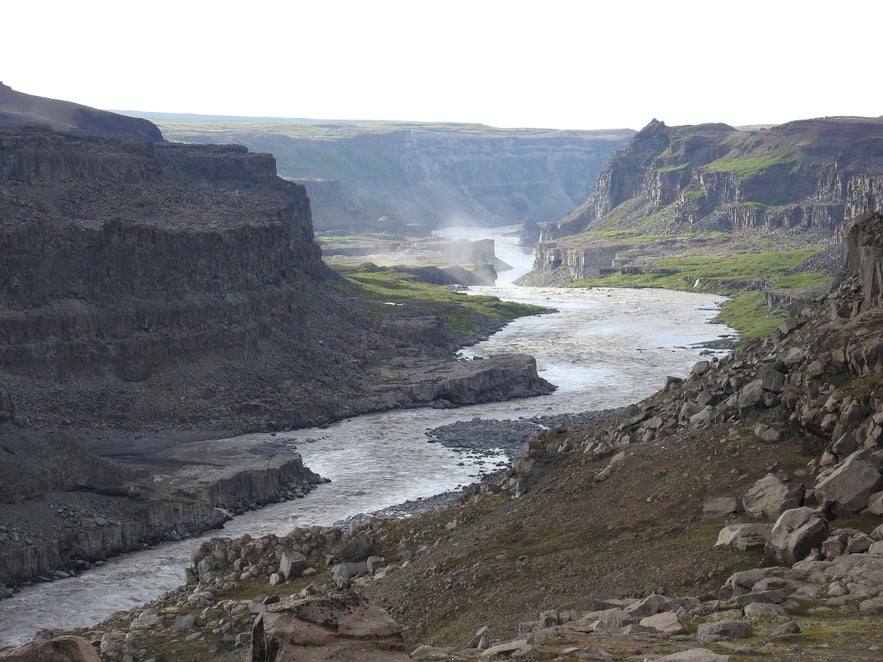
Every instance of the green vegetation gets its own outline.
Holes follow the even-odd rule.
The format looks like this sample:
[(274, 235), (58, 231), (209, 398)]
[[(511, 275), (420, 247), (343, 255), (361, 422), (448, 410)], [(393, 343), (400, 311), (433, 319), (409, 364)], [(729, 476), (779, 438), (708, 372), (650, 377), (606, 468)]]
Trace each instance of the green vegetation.
[(788, 166), (793, 168), (795, 160), (787, 158), (780, 150), (774, 150), (763, 154), (755, 155), (750, 154), (736, 157), (722, 158), (707, 164), (704, 169), (714, 172), (731, 172), (742, 178), (751, 177), (777, 166)]
[(817, 272), (784, 276), (785, 272), (804, 261), (817, 252), (813, 247), (792, 250), (756, 252), (742, 251), (724, 256), (699, 256), (677, 257), (657, 260), (649, 273), (626, 274), (619, 272), (593, 279), (571, 283), (572, 287), (651, 287), (728, 295), (734, 297), (725, 303), (718, 320), (736, 329), (747, 339), (769, 334), (785, 318), (784, 314), (771, 311), (766, 304), (762, 292), (755, 290), (745, 291), (748, 285), (756, 286), (758, 281), (776, 288), (796, 288), (819, 284), (826, 280), (825, 274)]
[(788, 316), (784, 313), (772, 311), (766, 304), (762, 293), (758, 291), (747, 291), (741, 293), (725, 302), (715, 321), (719, 322), (738, 330), (745, 339), (767, 336)]
[(684, 198), (689, 202), (699, 202), (705, 199), (707, 193), (703, 190), (696, 190), (694, 191), (689, 191), (684, 194)]
[(751, 209), (755, 211), (763, 211), (766, 207), (766, 205), (760, 202), (748, 201), (742, 204), (745, 207)]
[(772, 280), (769, 285), (773, 288), (792, 289), (808, 287), (825, 283), (829, 280), (829, 276), (823, 272), (803, 272), (801, 273), (780, 277)]
[(494, 297), (466, 295), (455, 291), (449, 287), (433, 285), (421, 282), (412, 275), (389, 270), (363, 271), (350, 267), (342, 267), (337, 270), (345, 277), (347, 283), (335, 287), (350, 296), (367, 301), (380, 302), (386, 304), (406, 306), (425, 314), (434, 314), (440, 316), (446, 329), (461, 335), (468, 335), (480, 331), (487, 318), (507, 322), (518, 317), (546, 313), (548, 309), (523, 303), (503, 301)]

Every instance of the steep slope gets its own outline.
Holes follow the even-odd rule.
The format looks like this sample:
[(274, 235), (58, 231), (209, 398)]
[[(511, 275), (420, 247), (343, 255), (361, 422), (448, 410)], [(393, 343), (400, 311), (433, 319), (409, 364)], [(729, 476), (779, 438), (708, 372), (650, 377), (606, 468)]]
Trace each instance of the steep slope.
[(499, 129), (476, 125), (401, 123), (276, 123), (244, 118), (240, 121), (173, 121), (157, 117), (156, 121), (169, 140), (201, 143), (223, 141), (242, 143), (255, 150), (272, 152), (278, 158), (280, 174), (304, 183), (312, 200), (316, 230), (375, 230), (378, 217), (387, 216), (401, 223), (422, 225), (429, 228), (458, 223), (497, 225), (517, 223), (527, 216), (544, 222), (560, 217), (587, 197), (597, 174), (604, 168), (611, 152), (625, 145), (634, 132), (627, 130), (595, 131), (561, 131), (530, 129)]
[(281, 646), (289, 655), (320, 653), (326, 645), (358, 660), (365, 644), (342, 625), (350, 605), (372, 602), (376, 643), (390, 659), (406, 659), (401, 650), (413, 650), (412, 659), (476, 660), (515, 653), (525, 659), (731, 659), (836, 660), (876, 659), (883, 642), (879, 627), (883, 570), (883, 477), (881, 367), (883, 216), (872, 213), (856, 220), (845, 242), (844, 271), (833, 290), (802, 308), (769, 338), (749, 343), (730, 356), (699, 362), (687, 379), (671, 379), (663, 392), (585, 427), (556, 426), (530, 440), (524, 455), (497, 484), (469, 486), (458, 504), (409, 519), (379, 518), (354, 524), (347, 530), (303, 528), (283, 537), (214, 539), (194, 552), (190, 586), (166, 600), (109, 620), (81, 634), (101, 642), (109, 660), (142, 647), (154, 655), (182, 656), (187, 645), (169, 616), (143, 634), (138, 621), (200, 607), (204, 623), (191, 626), (199, 650), (226, 651), (224, 660), (273, 659)]
[[(542, 227), (534, 269), (548, 278), (558, 269), (559, 277), (577, 280), (595, 277), (602, 270), (624, 266), (652, 267), (654, 256), (678, 254), (713, 254), (699, 244), (719, 246), (730, 237), (737, 249), (757, 250), (767, 236), (766, 247), (828, 247), (845, 220), (883, 205), (883, 119), (842, 117), (797, 121), (764, 129), (740, 131), (724, 125), (669, 127), (656, 119), (636, 135), (626, 149), (614, 155), (586, 202), (562, 219)], [(633, 242), (628, 235), (641, 236)]]
[(156, 142), (163, 141), (162, 134), (155, 125), (145, 119), (130, 117), (96, 109), (74, 103), (30, 95), (18, 92), (0, 82), (0, 126), (15, 127), (29, 127), (38, 126), (47, 127), (60, 132), (130, 135)]

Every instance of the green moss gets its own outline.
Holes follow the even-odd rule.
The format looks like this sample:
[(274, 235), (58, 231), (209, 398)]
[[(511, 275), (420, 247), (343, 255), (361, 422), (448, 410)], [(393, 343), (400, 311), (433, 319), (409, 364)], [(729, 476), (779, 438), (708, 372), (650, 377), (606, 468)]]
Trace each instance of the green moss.
[(707, 164), (704, 169), (713, 172), (728, 172), (733, 173), (742, 178), (749, 178), (777, 166), (793, 166), (794, 160), (786, 158), (780, 150), (774, 150), (763, 154), (757, 155), (750, 154), (736, 157), (722, 158)]
[(803, 272), (774, 279), (770, 282), (770, 287), (784, 289), (792, 289), (808, 287), (824, 283), (831, 279), (825, 272)]
[(725, 302), (720, 313), (715, 320), (738, 330), (745, 339), (768, 336), (788, 315), (784, 313), (774, 312), (766, 305), (762, 292), (757, 291), (746, 291)]
[(689, 191), (684, 194), (684, 199), (690, 202), (699, 202), (705, 199), (707, 193), (703, 190), (696, 190), (694, 191)]
[(479, 330), (488, 318), (505, 322), (522, 316), (549, 313), (549, 309), (522, 303), (505, 301), (490, 296), (469, 296), (455, 291), (448, 287), (433, 285), (421, 282), (410, 274), (384, 270), (367, 272), (351, 268), (338, 269), (346, 279), (346, 283), (333, 286), (349, 296), (366, 301), (380, 302), (393, 305), (406, 305), (416, 309), (422, 314), (438, 315), (447, 329), (461, 335), (469, 335)]

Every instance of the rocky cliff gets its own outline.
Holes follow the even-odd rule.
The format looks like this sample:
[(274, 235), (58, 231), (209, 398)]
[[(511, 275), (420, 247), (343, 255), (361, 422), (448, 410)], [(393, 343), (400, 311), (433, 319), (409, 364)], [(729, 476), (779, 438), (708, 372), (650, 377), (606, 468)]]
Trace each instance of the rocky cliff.
[[(141, 649), (174, 657), (184, 649), (176, 630), (193, 630), (189, 639), (208, 651), (229, 650), (231, 656), (325, 655), (329, 646), (346, 659), (404, 659), (403, 643), (413, 659), (472, 661), (502, 656), (530, 659), (632, 659), (725, 661), (731, 659), (875, 659), (883, 642), (879, 627), (883, 585), (883, 399), (881, 393), (880, 285), (883, 215), (869, 214), (857, 219), (846, 236), (843, 274), (830, 292), (801, 306), (771, 337), (745, 344), (731, 355), (699, 361), (686, 379), (671, 378), (663, 391), (587, 426), (554, 425), (533, 437), (508, 473), (494, 484), (469, 486), (457, 504), (410, 519), (374, 518), (340, 529), (301, 528), (283, 537), (212, 539), (195, 550), (189, 572), (191, 584), (168, 599), (89, 629), (84, 635), (100, 644), (102, 659), (118, 660)], [(346, 623), (356, 604), (365, 613), (358, 637)], [(182, 619), (201, 608), (199, 618)]]
[(125, 116), (70, 102), (30, 95), (18, 92), (0, 82), (0, 126), (25, 127), (47, 127), (57, 131), (72, 133), (130, 135), (156, 142), (163, 142), (162, 134), (155, 125), (144, 119)]
[(755, 237), (766, 235), (802, 241), (805, 245), (826, 245), (846, 220), (883, 205), (883, 120), (870, 118), (826, 118), (798, 121), (765, 129), (740, 131), (722, 124), (670, 127), (655, 120), (635, 135), (627, 148), (615, 154), (606, 169), (598, 176), (595, 189), (586, 201), (562, 219), (543, 226), (537, 250), (536, 269), (564, 266), (575, 280), (595, 276), (600, 268), (610, 268), (615, 250), (608, 250), (596, 260), (583, 254), (591, 242), (576, 237), (585, 230), (630, 230), (661, 237), (716, 232)]
[(472, 125), (394, 124), (259, 124), (172, 122), (156, 120), (168, 139), (205, 143), (217, 140), (218, 130), (222, 130), (225, 140), (233, 139), (256, 150), (273, 152), (279, 161), (279, 174), (303, 182), (311, 196), (317, 229), (377, 230), (375, 220), (382, 216), (433, 228), (447, 224), (505, 225), (520, 222), (526, 216), (542, 221), (557, 219), (582, 202), (590, 192), (595, 176), (603, 169), (612, 150), (624, 146), (634, 132), (628, 130), (598, 131), (504, 130)]

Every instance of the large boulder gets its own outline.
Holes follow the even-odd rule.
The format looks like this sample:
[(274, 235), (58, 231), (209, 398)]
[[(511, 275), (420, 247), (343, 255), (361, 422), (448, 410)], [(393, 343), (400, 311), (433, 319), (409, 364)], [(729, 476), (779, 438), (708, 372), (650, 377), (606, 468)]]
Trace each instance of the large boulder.
[(783, 511), (802, 506), (804, 495), (804, 488), (799, 484), (784, 477), (772, 473), (768, 473), (754, 484), (742, 497), (742, 504), (745, 512), (754, 517), (763, 517), (771, 521), (776, 519)]
[(411, 658), (404, 652), (404, 645), (400, 627), (385, 611), (368, 603), (363, 597), (351, 592), (344, 592), (300, 599), (294, 595), (278, 603), (266, 605), (265, 611), (256, 617), (252, 630), (252, 641), (249, 660), (253, 662), (278, 662), (303, 659), (318, 662), (334, 660), (346, 660), (350, 662), (402, 662)]
[(720, 531), (714, 549), (718, 550), (725, 549), (744, 551), (751, 549), (765, 546), (770, 537), (771, 525), (758, 523), (733, 523), (726, 526)]
[(867, 508), (869, 496), (883, 487), (883, 479), (876, 465), (877, 456), (867, 450), (861, 450), (853, 453), (832, 470), (822, 477), (815, 487), (817, 498), (820, 504), (838, 516), (847, 516)]
[(768, 556), (777, 563), (789, 566), (807, 557), (812, 550), (821, 546), (828, 536), (828, 528), (826, 520), (821, 512), (807, 507), (786, 510), (778, 519), (773, 526), (770, 535), (770, 540), (766, 543), (765, 550)]
[(93, 646), (85, 638), (73, 636), (61, 636), (50, 639), (44, 640), (36, 640), (14, 648), (0, 651), (0, 661), (9, 662), (101, 662), (101, 659)]
[(707, 642), (711, 642), (729, 639), (747, 638), (753, 636), (754, 632), (752, 624), (750, 622), (742, 620), (723, 620), (721, 621), (714, 621), (700, 624), (698, 628), (696, 637), (698, 641)]

